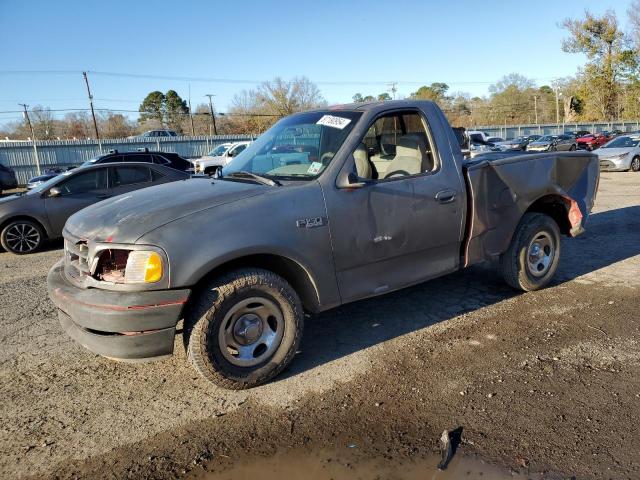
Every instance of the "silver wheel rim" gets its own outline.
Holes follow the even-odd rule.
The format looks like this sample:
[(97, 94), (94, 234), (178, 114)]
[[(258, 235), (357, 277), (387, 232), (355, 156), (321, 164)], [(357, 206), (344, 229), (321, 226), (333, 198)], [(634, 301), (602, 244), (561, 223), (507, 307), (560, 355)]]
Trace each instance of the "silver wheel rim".
[(632, 160), (632, 165), (631, 167), (633, 171), (639, 171), (640, 169), (640, 158), (637, 158), (637, 157)]
[(24, 223), (17, 223), (8, 228), (5, 234), (5, 240), (7, 245), (12, 251), (20, 253), (27, 253), (36, 249), (40, 242), (40, 234), (36, 228), (32, 225)]
[(546, 232), (540, 232), (534, 236), (529, 245), (527, 251), (527, 263), (529, 272), (536, 277), (544, 276), (549, 270), (553, 262), (555, 254), (555, 246), (554, 241), (550, 235)]
[(281, 343), (284, 331), (284, 317), (279, 307), (272, 301), (262, 297), (252, 297), (240, 301), (229, 310), (222, 321), (222, 326), (219, 331), (218, 340), (220, 349), (225, 359), (234, 365), (245, 367), (250, 367), (263, 362), (273, 355)]

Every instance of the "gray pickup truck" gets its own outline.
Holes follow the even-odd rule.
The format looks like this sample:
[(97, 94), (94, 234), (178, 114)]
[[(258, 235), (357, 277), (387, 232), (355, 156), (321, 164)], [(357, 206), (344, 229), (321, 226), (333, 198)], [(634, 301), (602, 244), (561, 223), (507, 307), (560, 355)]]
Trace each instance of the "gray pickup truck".
[(132, 361), (156, 359), (172, 355), (178, 323), (183, 321), (182, 339), (192, 365), (209, 381), (238, 390), (262, 384), (281, 372), (294, 357), (301, 339), (305, 312), (315, 313), (419, 283), (482, 261), (495, 260), (507, 284), (526, 292), (547, 286), (559, 265), (561, 235), (574, 236), (581, 233), (595, 198), (599, 178), (598, 159), (590, 153), (490, 154), (464, 164), (458, 141), (440, 108), (427, 101), (391, 101), (380, 103), (346, 105), (292, 115), (280, 120), (211, 180), (189, 179), (129, 193), (93, 205), (72, 216), (65, 225), (65, 257), (51, 269), (48, 279), (49, 295), (59, 310), (60, 323), (69, 336), (92, 351), (108, 357)]

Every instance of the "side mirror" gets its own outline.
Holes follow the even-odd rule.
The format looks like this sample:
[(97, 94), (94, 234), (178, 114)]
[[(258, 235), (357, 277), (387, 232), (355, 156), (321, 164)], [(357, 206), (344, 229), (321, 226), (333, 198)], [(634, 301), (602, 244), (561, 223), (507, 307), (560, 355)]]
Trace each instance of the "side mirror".
[(353, 172), (342, 172), (339, 176), (337, 182), (337, 187), (341, 189), (354, 189), (361, 188), (367, 185), (369, 183), (359, 179), (357, 175)]
[(60, 189), (56, 187), (52, 187), (49, 191), (49, 197), (57, 197), (61, 196), (62, 193)]

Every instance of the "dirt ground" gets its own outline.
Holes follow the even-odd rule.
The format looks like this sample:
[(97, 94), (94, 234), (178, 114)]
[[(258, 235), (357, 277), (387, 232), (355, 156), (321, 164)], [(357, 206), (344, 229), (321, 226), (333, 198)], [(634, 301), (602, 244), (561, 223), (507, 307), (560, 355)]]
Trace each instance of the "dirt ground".
[(5, 478), (200, 478), (208, 471), (219, 472), (252, 455), (267, 456), (290, 449), (352, 451), (349, 463), (375, 459), (389, 463), (429, 457), (437, 451), (440, 432), (456, 427), (464, 429), (459, 454), (476, 456), (534, 478), (640, 478), (640, 174), (605, 172), (587, 233), (577, 239), (564, 241), (560, 268), (555, 284), (543, 291), (521, 294), (506, 288), (490, 265), (473, 268), (396, 293), (352, 304), (307, 319), (302, 349), (286, 373), (268, 385), (243, 392), (224, 391), (206, 383), (186, 364), (179, 337), (174, 358), (162, 362), (136, 365), (116, 363), (92, 354), (64, 337), (44, 286), (47, 270), (61, 256), (60, 245), (26, 258), (0, 253), (0, 421), (0, 477)]

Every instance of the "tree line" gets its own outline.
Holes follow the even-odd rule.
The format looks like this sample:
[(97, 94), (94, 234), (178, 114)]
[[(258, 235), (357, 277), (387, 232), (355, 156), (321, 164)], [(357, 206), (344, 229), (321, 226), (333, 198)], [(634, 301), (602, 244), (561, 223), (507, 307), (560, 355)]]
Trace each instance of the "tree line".
[[(599, 16), (586, 11), (581, 18), (564, 20), (561, 24), (567, 35), (560, 48), (567, 53), (584, 54), (587, 60), (574, 76), (559, 78), (547, 85), (538, 86), (535, 81), (516, 73), (505, 76), (489, 87), (489, 94), (481, 97), (464, 92), (451, 92), (447, 83), (435, 82), (421, 87), (409, 94), (408, 98), (432, 100), (440, 106), (454, 126), (509, 124), (633, 120), (640, 118), (640, 0), (635, 0), (627, 11), (628, 31), (623, 30), (614, 11), (610, 10)], [(264, 82), (253, 89), (243, 90), (234, 96), (225, 114), (217, 113), (214, 127), (208, 104), (199, 104), (193, 109), (175, 90), (150, 92), (138, 108), (139, 115), (136, 121), (121, 113), (97, 111), (97, 123), (102, 138), (126, 137), (149, 129), (168, 128), (185, 135), (210, 135), (215, 127), (218, 134), (245, 133), (261, 133), (281, 117), (297, 112), (328, 105), (318, 87), (306, 77), (297, 77), (289, 81), (278, 78)], [(70, 112), (57, 120), (50, 109), (38, 105), (31, 110), (31, 119), (37, 139), (72, 138), (95, 138), (93, 123), (88, 112)], [(5, 124), (0, 137), (27, 138), (31, 135), (24, 121)], [(354, 102), (387, 101), (392, 99), (387, 91), (376, 95), (355, 93), (352, 98)]]

